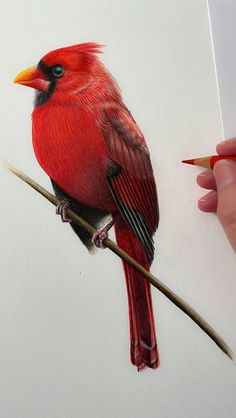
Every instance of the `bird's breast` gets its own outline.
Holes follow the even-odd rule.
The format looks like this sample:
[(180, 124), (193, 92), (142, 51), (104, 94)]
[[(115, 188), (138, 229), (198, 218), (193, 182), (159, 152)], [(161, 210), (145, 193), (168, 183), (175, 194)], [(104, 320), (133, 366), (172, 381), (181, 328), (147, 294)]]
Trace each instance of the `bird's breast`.
[(51, 106), (43, 105), (37, 107), (34, 111), (32, 116), (33, 120), (33, 145), (36, 157), (39, 163), (48, 175), (65, 191), (71, 196), (81, 202), (99, 209), (114, 210), (114, 205), (112, 197), (109, 190), (106, 178), (106, 170), (108, 159), (105, 143), (98, 124), (98, 117), (94, 110), (75, 107)]

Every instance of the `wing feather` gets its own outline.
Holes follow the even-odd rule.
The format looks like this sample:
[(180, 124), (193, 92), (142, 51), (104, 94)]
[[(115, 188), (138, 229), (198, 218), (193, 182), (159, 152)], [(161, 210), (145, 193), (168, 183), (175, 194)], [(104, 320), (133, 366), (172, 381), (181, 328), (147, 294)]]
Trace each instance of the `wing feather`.
[(110, 105), (104, 108), (104, 115), (102, 123), (102, 131), (105, 139), (109, 157), (109, 161), (107, 173), (107, 177), (110, 189), (120, 213), (133, 230), (145, 247), (149, 260), (153, 260), (154, 248), (152, 236), (158, 226), (159, 216), (157, 193), (149, 152), (144, 138), (134, 119), (126, 107), (122, 104), (118, 105)]

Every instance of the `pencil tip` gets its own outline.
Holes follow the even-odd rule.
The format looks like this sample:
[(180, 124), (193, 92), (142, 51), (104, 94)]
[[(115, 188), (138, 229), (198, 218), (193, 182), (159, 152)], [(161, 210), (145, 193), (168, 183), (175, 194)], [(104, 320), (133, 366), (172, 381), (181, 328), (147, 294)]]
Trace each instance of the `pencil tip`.
[(182, 163), (188, 164), (195, 165), (195, 159), (188, 159), (186, 160), (182, 160)]

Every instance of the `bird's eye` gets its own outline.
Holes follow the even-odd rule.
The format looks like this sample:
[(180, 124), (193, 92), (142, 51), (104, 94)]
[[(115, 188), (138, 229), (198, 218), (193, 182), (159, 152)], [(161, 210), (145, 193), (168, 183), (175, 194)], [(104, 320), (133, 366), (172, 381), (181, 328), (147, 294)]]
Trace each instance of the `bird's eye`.
[(54, 65), (56, 66), (52, 67), (52, 73), (54, 77), (59, 78), (63, 76), (65, 71), (64, 67), (60, 65)]

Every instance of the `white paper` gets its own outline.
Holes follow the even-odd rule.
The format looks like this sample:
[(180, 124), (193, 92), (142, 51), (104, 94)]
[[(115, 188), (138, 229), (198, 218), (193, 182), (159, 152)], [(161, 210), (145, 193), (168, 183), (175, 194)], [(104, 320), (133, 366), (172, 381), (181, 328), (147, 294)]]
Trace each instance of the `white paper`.
[(209, 0), (209, 9), (213, 44), (217, 79), (221, 112), (224, 136), (226, 138), (228, 138), (236, 136), (236, 4), (235, 0)]
[[(90, 255), (73, 232), (55, 214), (55, 208), (42, 197), (8, 172), (0, 169), (0, 418), (234, 418), (236, 408), (236, 368), (197, 326), (156, 290), (152, 291), (161, 364), (160, 370), (138, 373), (129, 361), (129, 339), (127, 297), (121, 261), (107, 250)], [(31, 145), (31, 114), (33, 106), (33, 89), (13, 84), (12, 80), (19, 71), (38, 62), (45, 53), (62, 46), (91, 41), (107, 45), (101, 59), (120, 85), (124, 100), (144, 134), (151, 154), (160, 202), (160, 225), (155, 237), (156, 254), (151, 271), (192, 305), (224, 338), (236, 350), (235, 318), (236, 314), (236, 260), (215, 215), (201, 213), (197, 208), (197, 199), (204, 193), (196, 184), (195, 178), (200, 169), (181, 164), (182, 159), (211, 153), (222, 134), (206, 0), (80, 0), (54, 1), (10, 0), (2, 2), (0, 18), (1, 84), (0, 156), (17, 166), (45, 187), (51, 189), (50, 181), (37, 162)]]

